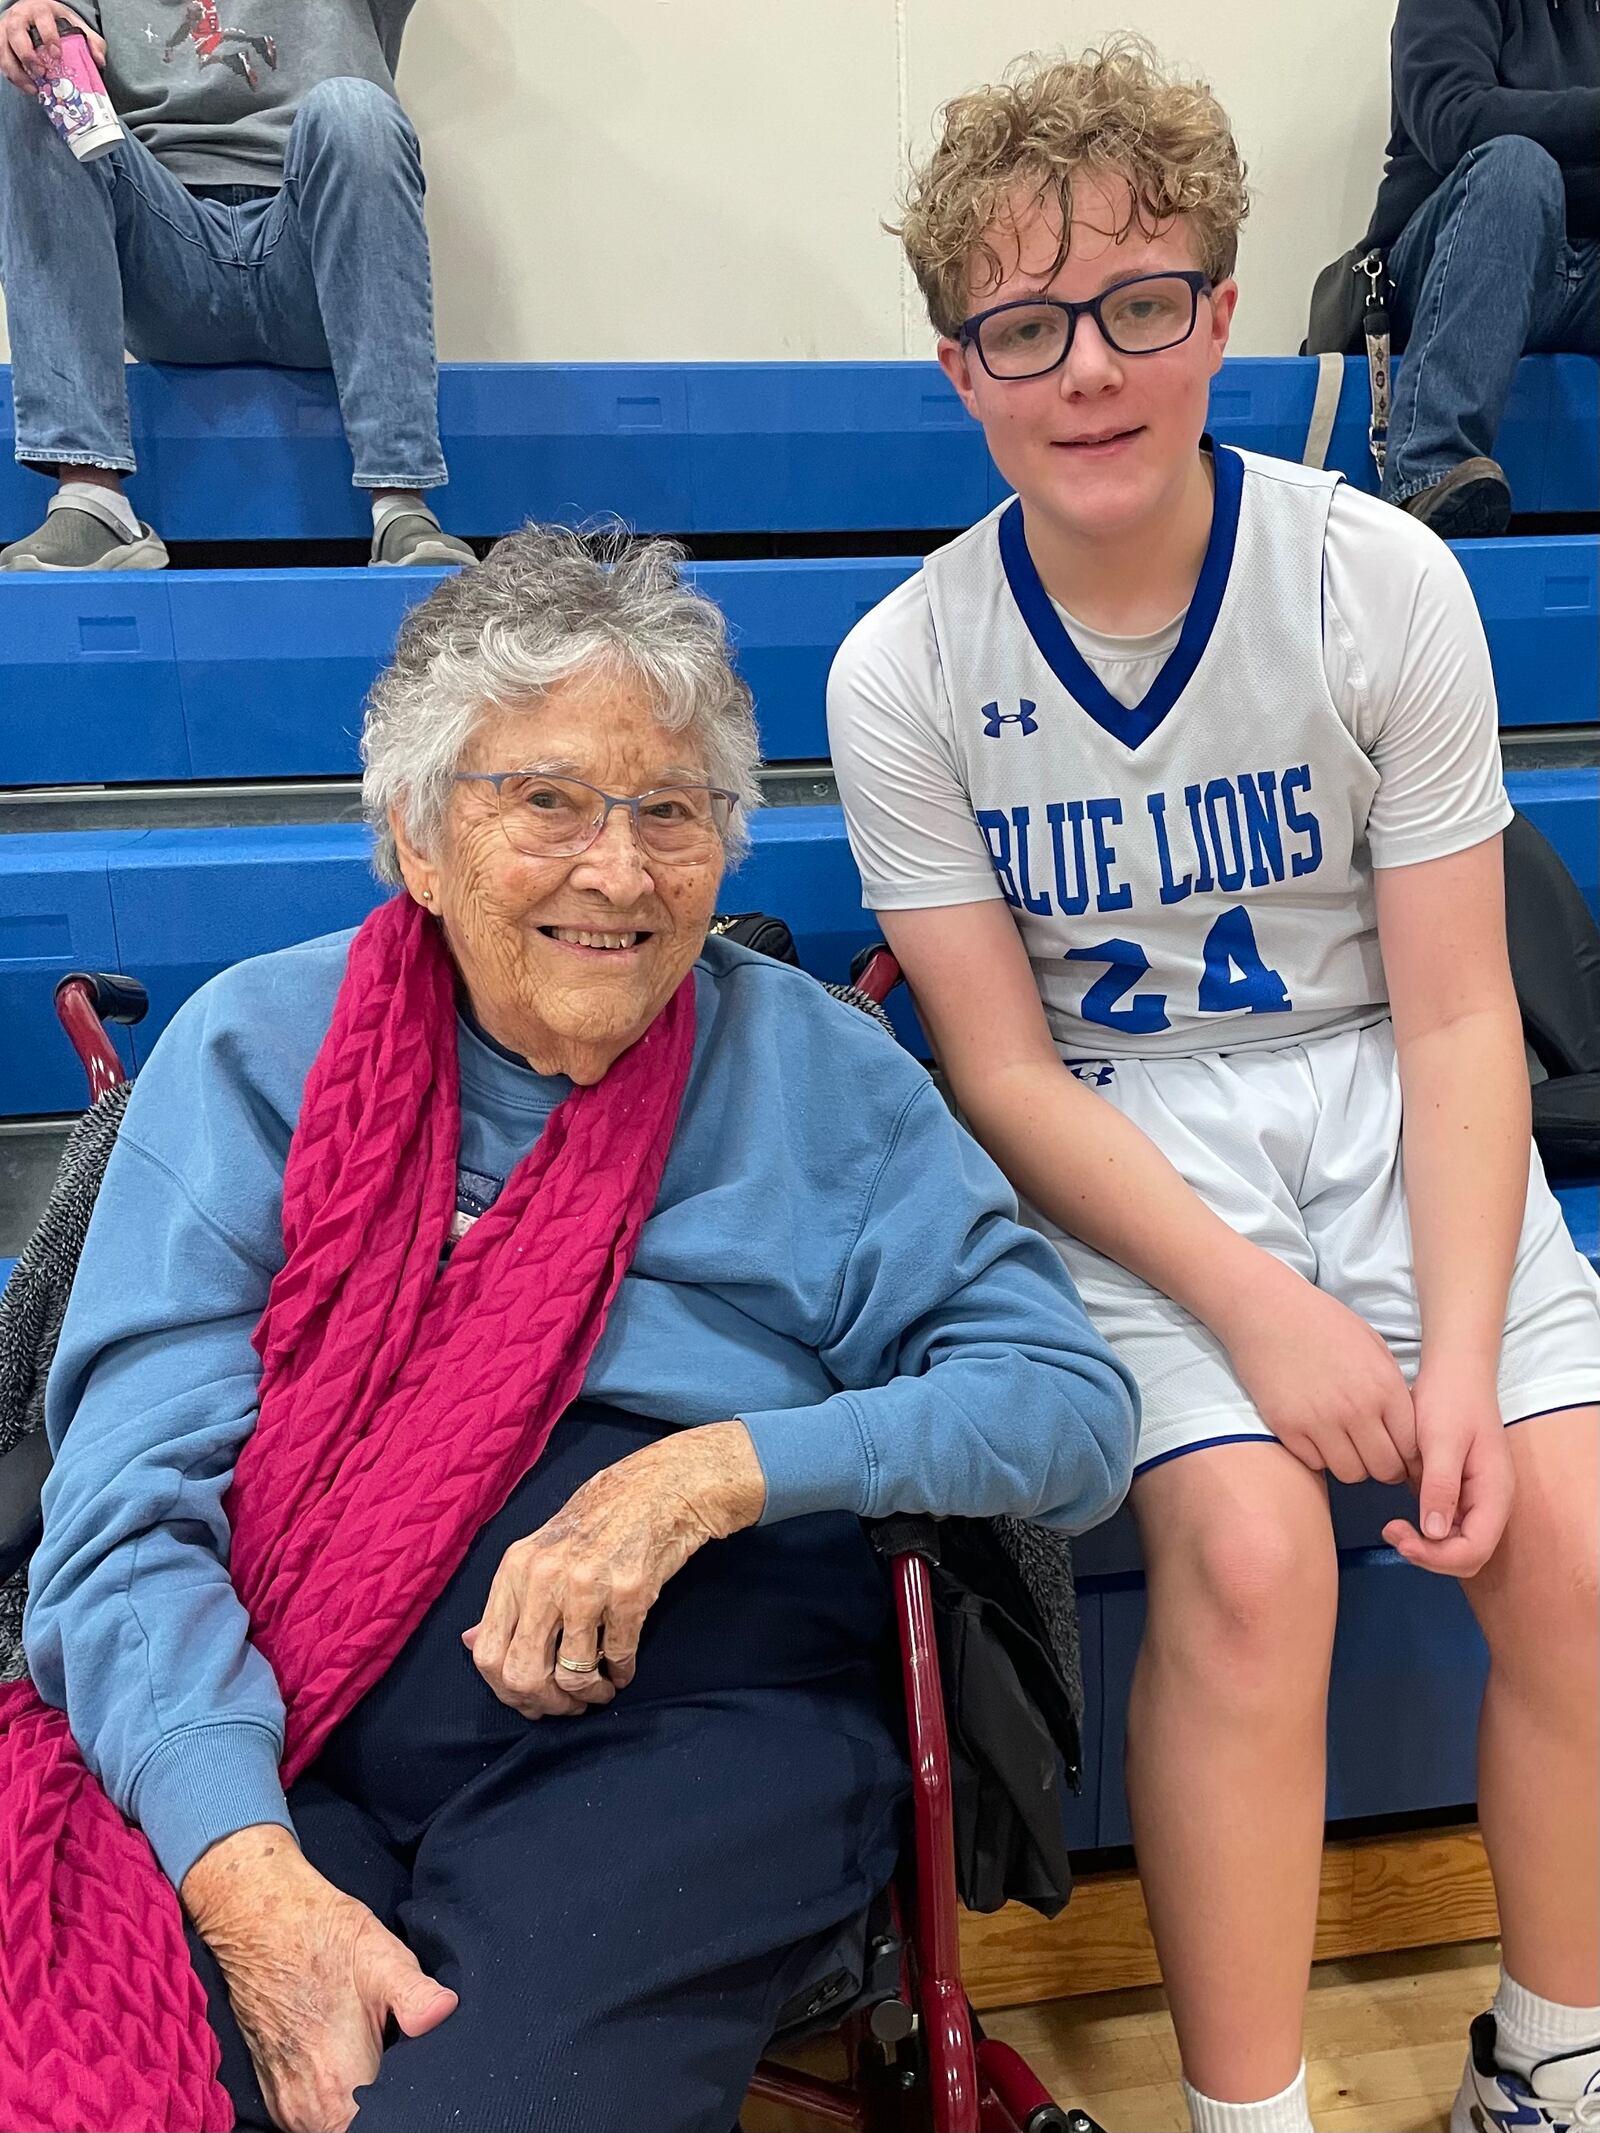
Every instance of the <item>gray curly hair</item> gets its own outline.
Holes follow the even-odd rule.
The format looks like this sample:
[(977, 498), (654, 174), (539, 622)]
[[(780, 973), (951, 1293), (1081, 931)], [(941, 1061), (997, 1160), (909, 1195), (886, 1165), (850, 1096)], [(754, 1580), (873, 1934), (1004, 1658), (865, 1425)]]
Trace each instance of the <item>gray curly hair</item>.
[(370, 690), (361, 741), (363, 810), (374, 836), (374, 869), (386, 883), (402, 879), (389, 811), (398, 808), (412, 844), (430, 854), (438, 846), (456, 770), (477, 724), (496, 710), (529, 703), (581, 673), (611, 668), (641, 682), (659, 722), (671, 732), (692, 731), (701, 742), (710, 782), (734, 791), (739, 801), (726, 840), (731, 863), (747, 848), (746, 821), (760, 803), (759, 745), (749, 690), (732, 666), (725, 618), (716, 605), (683, 582), (684, 550), (662, 539), (634, 543), (621, 527), (587, 535), (559, 526), (531, 524), (497, 543), (486, 559), (442, 583), (403, 623), (392, 660)]

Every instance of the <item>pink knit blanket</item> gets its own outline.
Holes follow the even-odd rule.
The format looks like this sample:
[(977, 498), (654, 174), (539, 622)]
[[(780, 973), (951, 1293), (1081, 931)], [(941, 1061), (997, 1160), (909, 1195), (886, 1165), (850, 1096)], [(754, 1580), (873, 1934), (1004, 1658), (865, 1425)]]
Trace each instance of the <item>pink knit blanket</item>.
[[(262, 1364), (257, 1426), (241, 1452), (229, 1496), (233, 1581), (286, 1702), (285, 1784), (291, 1783), (403, 1646), (488, 1520), (535, 1461), (583, 1377), (659, 1186), (689, 1069), (695, 1028), (692, 975), (641, 1039), (592, 1087), (573, 1091), (440, 1272), (455, 1201), (459, 1092), (453, 969), (436, 924), (403, 895), (378, 908), (356, 935), (328, 1034), (310, 1071), (283, 1178), (284, 1261), (253, 1339)], [(220, 2133), (234, 2122), (176, 1897), (142, 1835), (115, 1810), (77, 1753), (66, 1719), (24, 1682), (0, 1691), (0, 2126), (16, 2133)]]

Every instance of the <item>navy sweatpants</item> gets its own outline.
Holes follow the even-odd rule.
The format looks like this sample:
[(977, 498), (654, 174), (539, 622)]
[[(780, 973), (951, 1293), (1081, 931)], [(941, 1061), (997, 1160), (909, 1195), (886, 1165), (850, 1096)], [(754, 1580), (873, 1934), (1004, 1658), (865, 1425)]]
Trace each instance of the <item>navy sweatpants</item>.
[[(289, 1797), (305, 1853), (333, 1883), (366, 1902), (461, 1999), (455, 2014), (428, 2036), (391, 2045), (374, 2083), (358, 2092), (357, 2133), (728, 2133), (780, 2009), (829, 1966), (843, 1925), (861, 1912), (892, 1874), (907, 1777), (885, 1698), (886, 1584), (858, 1523), (845, 1515), (806, 1517), (707, 1546), (667, 1585), (646, 1623), (636, 1680), (603, 1711), (530, 1723), (494, 1700), (458, 1639), (479, 1614), (506, 1546), (540, 1526), (586, 1478), (661, 1434), (660, 1425), (581, 1403), (561, 1419), (538, 1465), (479, 1536), (455, 1577), (381, 1682), (363, 1699)], [(194, 1943), (241, 2128), (271, 2125), (214, 1961)]]

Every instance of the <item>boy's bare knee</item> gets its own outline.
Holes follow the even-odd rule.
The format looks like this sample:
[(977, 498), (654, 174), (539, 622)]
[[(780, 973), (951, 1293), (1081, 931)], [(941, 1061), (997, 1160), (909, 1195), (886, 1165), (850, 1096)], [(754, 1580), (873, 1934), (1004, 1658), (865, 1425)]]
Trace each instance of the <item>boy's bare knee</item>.
[(1176, 1560), (1167, 1560), (1151, 1581), (1151, 1636), (1158, 1651), (1171, 1657), (1223, 1701), (1279, 1698), (1305, 1688), (1320, 1695), (1337, 1613), (1337, 1562), (1331, 1536), (1265, 1515), (1194, 1535)]

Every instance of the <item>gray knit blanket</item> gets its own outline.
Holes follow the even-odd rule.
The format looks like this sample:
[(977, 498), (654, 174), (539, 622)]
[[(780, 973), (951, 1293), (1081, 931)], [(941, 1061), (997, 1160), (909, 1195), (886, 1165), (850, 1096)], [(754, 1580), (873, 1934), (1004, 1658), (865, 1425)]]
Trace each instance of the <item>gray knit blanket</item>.
[[(125, 1083), (103, 1095), (75, 1126), (68, 1140), (47, 1205), (0, 1298), (0, 1460), (25, 1437), (43, 1428), (45, 1387), (90, 1218), (132, 1087)], [(27, 1573), (21, 1572), (0, 1584), (0, 1683), (16, 1680), (26, 1672), (20, 1639)]]
[(1081, 1640), (1070, 1539), (1056, 1531), (1025, 1520), (1001, 1516), (991, 1522), (999, 1546), (1010, 1559), (1042, 1616), (1078, 1725), (1082, 1727), (1085, 1705)]

